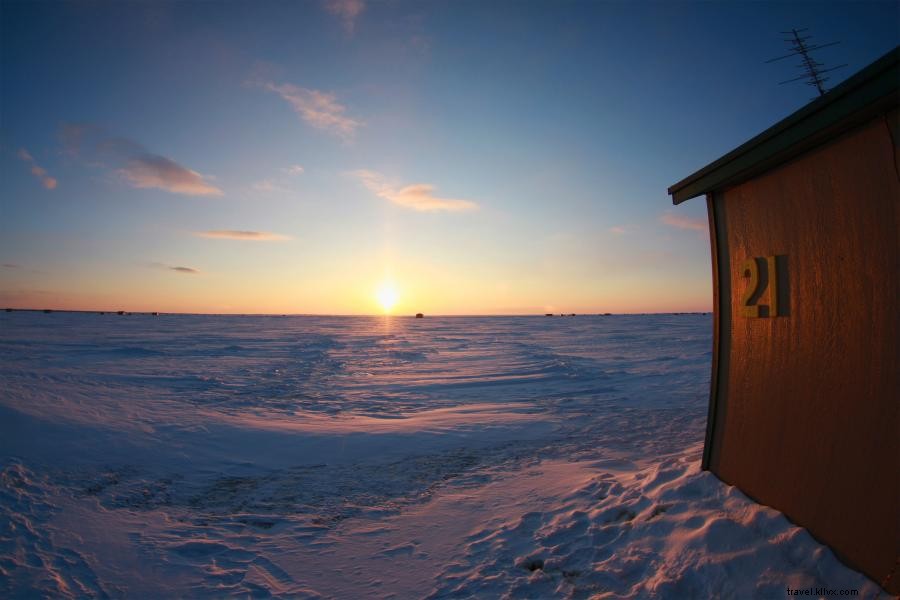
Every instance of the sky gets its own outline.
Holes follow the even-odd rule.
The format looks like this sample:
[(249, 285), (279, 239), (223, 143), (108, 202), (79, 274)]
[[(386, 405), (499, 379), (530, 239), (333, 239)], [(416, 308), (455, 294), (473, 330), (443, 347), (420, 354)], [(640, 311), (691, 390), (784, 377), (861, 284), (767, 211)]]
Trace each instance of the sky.
[(667, 188), (813, 100), (816, 91), (801, 83), (778, 85), (796, 74), (796, 61), (764, 62), (788, 51), (782, 31), (805, 26), (815, 42), (841, 41), (815, 54), (826, 66), (849, 65), (829, 75), (834, 86), (900, 43), (900, 4), (893, 2), (517, 2), (328, 0), (299, 2), (0, 2), (0, 307), (219, 313), (355, 314), (507, 314), (710, 311), (712, 284), (705, 201), (701, 198), (673, 207)]

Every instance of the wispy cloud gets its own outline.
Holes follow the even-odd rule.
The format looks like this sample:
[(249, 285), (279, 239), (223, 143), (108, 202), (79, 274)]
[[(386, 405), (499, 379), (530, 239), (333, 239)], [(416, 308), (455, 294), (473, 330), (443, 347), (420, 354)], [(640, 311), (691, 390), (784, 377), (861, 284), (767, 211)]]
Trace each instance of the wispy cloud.
[(627, 233), (627, 228), (623, 226), (614, 226), (608, 229), (608, 231), (616, 235), (623, 235)]
[(65, 153), (76, 158), (82, 157), (83, 149), (86, 145), (86, 141), (92, 132), (98, 132), (99, 128), (88, 124), (64, 123), (60, 128), (59, 137)]
[(56, 188), (58, 183), (54, 177), (49, 176), (47, 171), (37, 163), (33, 157), (25, 148), (20, 148), (17, 154), (21, 160), (30, 165), (30, 171), (35, 178), (39, 180), (42, 186), (49, 190), (52, 190)]
[(661, 222), (665, 224), (676, 228), (701, 232), (707, 232), (709, 222), (705, 219), (688, 217), (684, 215), (680, 215), (669, 212), (664, 212), (660, 218)]
[(21, 268), (21, 265), (13, 263), (2, 263), (2, 267), (10, 269), (17, 269)]
[(72, 155), (81, 157), (93, 165), (112, 169), (129, 185), (136, 188), (156, 188), (172, 193), (193, 196), (223, 196), (222, 190), (209, 182), (207, 177), (178, 163), (172, 159), (150, 152), (140, 144), (132, 140), (107, 136), (100, 128), (88, 125), (64, 125), (61, 137), (66, 150)]
[(281, 176), (273, 178), (267, 178), (253, 183), (251, 187), (256, 191), (268, 193), (284, 193), (292, 191), (288, 187), (292, 178), (302, 174), (305, 170), (301, 165), (292, 165), (279, 169)]
[(252, 188), (257, 191), (266, 192), (284, 192), (288, 190), (269, 179), (265, 179), (260, 181), (259, 181), (252, 184)]
[(333, 93), (300, 87), (290, 84), (278, 84), (271, 82), (266, 82), (261, 85), (267, 90), (278, 94), (287, 102), (302, 119), (314, 127), (333, 133), (345, 139), (351, 138), (358, 127), (362, 125), (360, 121), (346, 115), (346, 107), (339, 103)]
[(217, 239), (247, 240), (250, 241), (281, 241), (293, 239), (289, 236), (270, 232), (239, 230), (209, 230), (211, 231), (193, 232), (198, 237)]
[(341, 20), (346, 32), (350, 35), (354, 34), (356, 20), (365, 9), (366, 5), (364, 0), (324, 0), (324, 6), (326, 11), (336, 16)]
[(377, 172), (366, 170), (359, 170), (350, 173), (361, 181), (365, 187), (378, 196), (402, 207), (422, 212), (460, 212), (478, 210), (478, 204), (469, 200), (459, 199), (441, 198), (434, 195), (434, 185), (420, 183), (398, 187), (387, 182), (385, 178)]

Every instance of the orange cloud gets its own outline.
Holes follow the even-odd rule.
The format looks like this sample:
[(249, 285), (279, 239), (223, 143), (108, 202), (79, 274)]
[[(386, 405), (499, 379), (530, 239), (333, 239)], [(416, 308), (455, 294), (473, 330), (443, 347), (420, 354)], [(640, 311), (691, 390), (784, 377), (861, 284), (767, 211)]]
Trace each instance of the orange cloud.
[(264, 89), (277, 93), (287, 102), (302, 119), (314, 127), (331, 132), (345, 139), (352, 137), (355, 131), (363, 123), (345, 115), (346, 107), (338, 103), (334, 94), (287, 84), (278, 85), (271, 82), (263, 84)]
[(664, 224), (681, 229), (692, 230), (702, 232), (706, 232), (708, 227), (708, 220), (699, 218), (692, 218), (682, 215), (677, 215), (670, 212), (666, 212), (659, 218)]
[(376, 172), (365, 170), (359, 170), (350, 174), (360, 179), (364, 186), (376, 195), (397, 205), (421, 212), (461, 212), (477, 210), (479, 205), (469, 200), (442, 198), (433, 195), (434, 185), (421, 183), (409, 185), (399, 188), (387, 183), (384, 177)]
[(41, 183), (46, 189), (51, 190), (55, 189), (58, 183), (57, 179), (48, 175), (48, 172), (43, 167), (39, 166), (31, 154), (25, 149), (21, 147), (17, 154), (21, 160), (31, 165), (30, 167), (30, 171)]
[(211, 230), (202, 232), (195, 232), (194, 235), (198, 237), (217, 239), (250, 240), (248, 241), (280, 241), (293, 239), (288, 236), (269, 232), (252, 231), (242, 230)]

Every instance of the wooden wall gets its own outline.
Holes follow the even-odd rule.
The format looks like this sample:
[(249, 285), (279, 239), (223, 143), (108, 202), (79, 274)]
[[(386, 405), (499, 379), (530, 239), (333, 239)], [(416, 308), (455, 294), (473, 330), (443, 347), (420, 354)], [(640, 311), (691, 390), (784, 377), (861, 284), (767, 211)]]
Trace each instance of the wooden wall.
[[(711, 218), (716, 224), (718, 349), (708, 457), (712, 471), (763, 504), (773, 506), (833, 548), (843, 560), (882, 584), (900, 554), (900, 350), (900, 165), (896, 137), (897, 110), (885, 115), (754, 179), (710, 196)], [(755, 319), (742, 315), (742, 297), (750, 281), (743, 272), (744, 259), (777, 255), (782, 315)], [(886, 587), (895, 594), (900, 590), (900, 574), (895, 573)], [(764, 292), (757, 304), (769, 302)]]

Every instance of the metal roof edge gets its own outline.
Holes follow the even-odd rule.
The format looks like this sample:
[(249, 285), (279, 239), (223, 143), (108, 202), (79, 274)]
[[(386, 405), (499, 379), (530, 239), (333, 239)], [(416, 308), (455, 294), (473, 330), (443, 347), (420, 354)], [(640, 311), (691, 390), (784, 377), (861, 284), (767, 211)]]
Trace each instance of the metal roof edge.
[(821, 97), (811, 102), (730, 152), (668, 188), (668, 192), (676, 205), (686, 200), (746, 179), (762, 170), (784, 162), (843, 131), (834, 127), (845, 121), (851, 127), (861, 119), (847, 119), (853, 115), (867, 116), (871, 107), (881, 108), (885, 104), (897, 104), (900, 100), (900, 45), (849, 78)]

